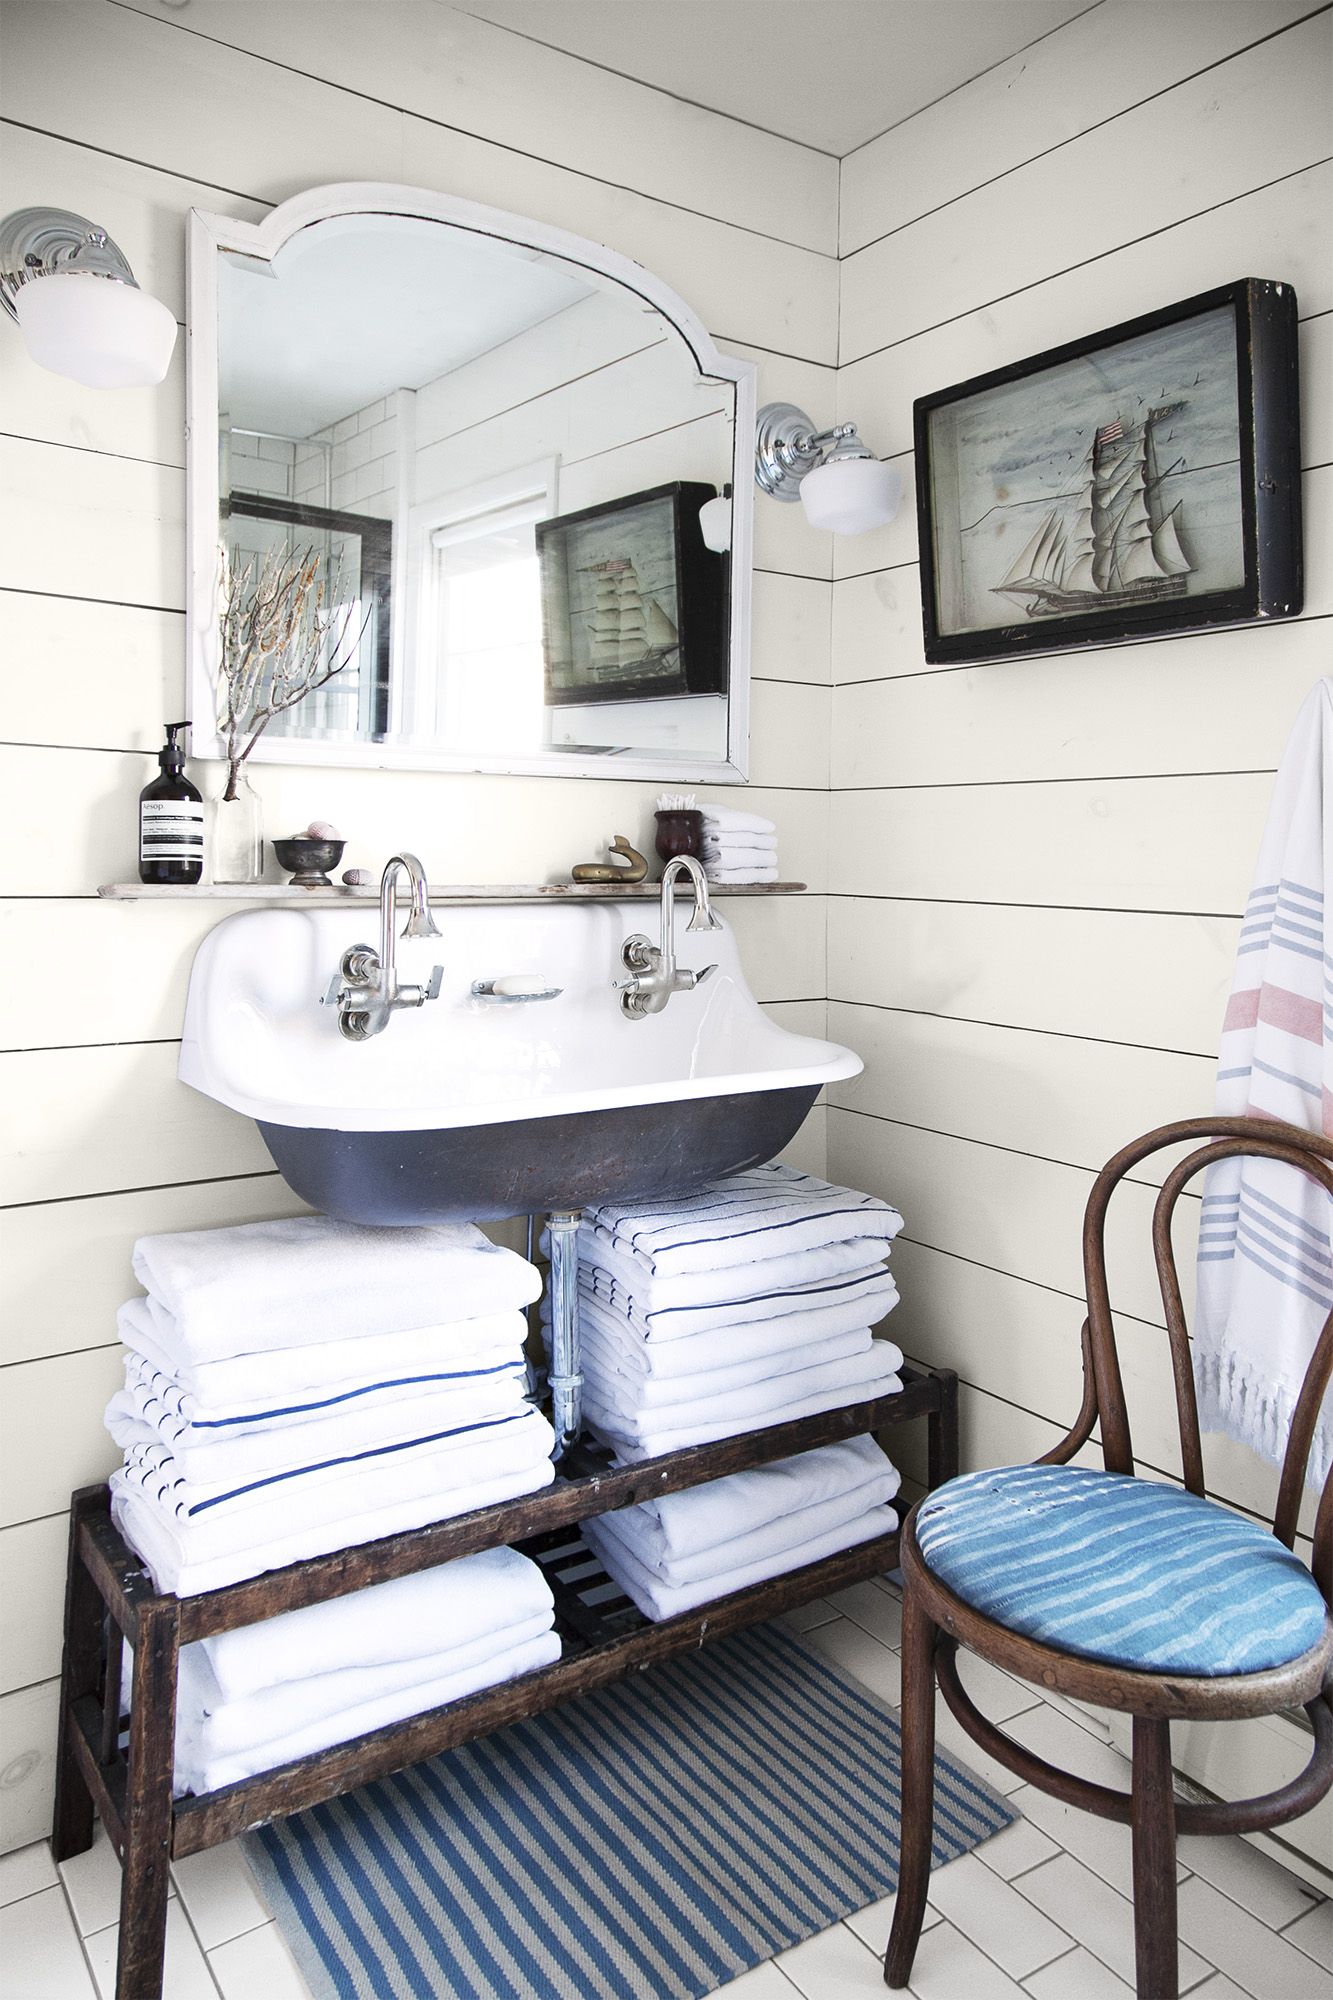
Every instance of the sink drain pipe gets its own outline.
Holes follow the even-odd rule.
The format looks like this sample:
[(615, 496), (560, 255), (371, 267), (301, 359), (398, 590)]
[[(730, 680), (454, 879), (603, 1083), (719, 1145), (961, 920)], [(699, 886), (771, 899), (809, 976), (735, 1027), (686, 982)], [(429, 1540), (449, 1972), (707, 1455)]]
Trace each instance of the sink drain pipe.
[(580, 1431), (582, 1377), (580, 1372), (577, 1282), (578, 1261), (577, 1240), (580, 1218), (580, 1210), (552, 1211), (547, 1218), (550, 1264), (550, 1339), (548, 1375), (557, 1461), (573, 1445)]

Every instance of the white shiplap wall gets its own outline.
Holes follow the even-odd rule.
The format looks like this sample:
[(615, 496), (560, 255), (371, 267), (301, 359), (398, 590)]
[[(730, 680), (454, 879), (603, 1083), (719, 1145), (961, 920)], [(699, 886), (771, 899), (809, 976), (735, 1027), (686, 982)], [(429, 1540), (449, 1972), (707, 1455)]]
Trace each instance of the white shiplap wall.
[[(235, 1222), (293, 1209), (252, 1126), (176, 1083), (176, 1046), (191, 954), (219, 908), (98, 903), (95, 885), (135, 873), (136, 802), (166, 720), (183, 713), (183, 353), (159, 393), (101, 395), (33, 368), (7, 333), (0, 379), (0, 567), (7, 663), (0, 789), (6, 815), (0, 899), (33, 977), (0, 986), (5, 1135), (0, 1150), (0, 1247), (4, 1289), (0, 1514), (0, 1732), (0, 1850), (47, 1829), (66, 1506), (71, 1488), (105, 1474), (113, 1458), (99, 1416), (118, 1374), (114, 1306), (130, 1291), (129, 1246), (140, 1232)], [(835, 396), (837, 162), (683, 104), (428, 0), (194, 0), (187, 12), (106, 0), (3, 0), (0, 25), (4, 207), (49, 202), (96, 218), (124, 248), (142, 282), (184, 316), (184, 217), (192, 204), (253, 219), (291, 193), (321, 182), (367, 178), (418, 183), (533, 215), (612, 245), (660, 272), (702, 314), (720, 345), (757, 360), (761, 392), (831, 412)], [(649, 844), (653, 786), (609, 782), (372, 774), (265, 766), (257, 775), (270, 832), (329, 816), (350, 834), (359, 860), (411, 845), (438, 880), (545, 880), (599, 849), (616, 830)], [(780, 508), (760, 518), (755, 599), (753, 801), (782, 821), (786, 869), (822, 890), (826, 855), (831, 550)], [(779, 910), (730, 905), (757, 993), (795, 1025), (823, 1026), (825, 901), (819, 894)], [(822, 1112), (804, 1138), (817, 1164), (822, 1157)]]
[[(922, 658), (915, 508), (879, 534), (839, 543), (835, 553), (829, 947), (830, 1032), (866, 1055), (865, 1077), (838, 1089), (828, 1115), (830, 1171), (898, 1198), (907, 1216), (897, 1333), (912, 1354), (960, 1368), (966, 1462), (998, 1463), (1048, 1448), (1078, 1406), (1079, 1218), (1094, 1171), (1122, 1142), (1158, 1122), (1210, 1109), (1218, 1029), (1273, 771), (1298, 701), (1329, 664), (1333, 571), (1328, 535), (1333, 486), (1330, 14), (1293, 0), (1102, 0), (1102, 4), (842, 161), (839, 410), (900, 463), (910, 492), (912, 398), (1243, 274), (1293, 282), (1302, 318), (1307, 609), (1299, 623), (962, 668), (929, 669)], [(1147, 1393), (1139, 1449), (1160, 1468), (1175, 1468), (1159, 1341), (1137, 1328), (1130, 1368)], [(1120, 1297), (1126, 1312), (1159, 1323), (1142, 1208), (1130, 1194), (1143, 1246), (1127, 1243)], [(1265, 1477), (1232, 1451), (1218, 1479), (1227, 1498), (1257, 1504)]]

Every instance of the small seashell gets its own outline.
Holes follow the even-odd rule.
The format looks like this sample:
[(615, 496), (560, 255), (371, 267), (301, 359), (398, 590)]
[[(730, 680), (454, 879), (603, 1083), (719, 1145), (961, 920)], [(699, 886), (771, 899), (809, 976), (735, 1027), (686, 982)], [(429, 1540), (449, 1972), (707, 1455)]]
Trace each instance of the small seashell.
[(316, 839), (333, 840), (341, 838), (335, 826), (327, 821), (317, 820), (311, 822), (306, 830), (305, 837)]
[(344, 870), (341, 879), (346, 886), (353, 887), (370, 886), (373, 882), (373, 872), (365, 868), (353, 867)]

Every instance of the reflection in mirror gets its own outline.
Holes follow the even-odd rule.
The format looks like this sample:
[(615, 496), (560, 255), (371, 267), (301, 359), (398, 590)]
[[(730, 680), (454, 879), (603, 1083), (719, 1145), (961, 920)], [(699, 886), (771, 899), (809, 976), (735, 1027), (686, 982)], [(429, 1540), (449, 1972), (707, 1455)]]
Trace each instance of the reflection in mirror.
[(343, 762), (362, 749), (380, 761), (458, 762), (487, 769), (647, 757), (662, 769), (705, 775), (737, 760), (728, 696), (735, 676), (729, 554), (705, 546), (699, 509), (732, 483), (740, 364), (727, 362), (728, 377), (702, 374), (688, 338), (644, 293), (567, 256), (418, 215), (337, 214), (299, 228), (271, 256), (216, 251), (220, 539), (232, 565), (271, 551), (318, 550), (327, 573), (360, 593), (349, 615), (363, 631), (358, 657), (314, 696), (273, 724), (271, 755), (322, 745)]

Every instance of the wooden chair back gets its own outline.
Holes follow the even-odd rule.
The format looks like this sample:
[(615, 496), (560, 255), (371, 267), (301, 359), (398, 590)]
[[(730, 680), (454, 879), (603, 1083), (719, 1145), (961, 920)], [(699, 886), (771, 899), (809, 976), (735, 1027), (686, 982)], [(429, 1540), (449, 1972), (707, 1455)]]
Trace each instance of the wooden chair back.
[[(1088, 1316), (1084, 1331), (1085, 1396), (1083, 1409), (1066, 1445), (1078, 1449), (1099, 1419), (1104, 1463), (1109, 1471), (1133, 1474), (1134, 1458), (1107, 1281), (1105, 1225), (1111, 1198), (1122, 1179), (1155, 1153), (1192, 1142), (1193, 1148), (1165, 1177), (1153, 1211), (1153, 1251), (1171, 1355), (1185, 1488), (1199, 1496), (1205, 1492), (1201, 1442), (1191, 1351), (1172, 1237), (1172, 1221), (1181, 1193), (1192, 1178), (1216, 1162), (1239, 1155), (1283, 1162), (1315, 1181), (1333, 1200), (1333, 1142), (1320, 1135), (1267, 1119), (1218, 1117), (1178, 1121), (1153, 1131), (1124, 1148), (1100, 1171), (1085, 1212), (1083, 1248)], [(1333, 1315), (1331, 1311), (1315, 1346), (1294, 1411), (1284, 1455), (1272, 1525), (1275, 1536), (1288, 1548), (1293, 1547), (1311, 1447), (1321, 1403), (1333, 1374)], [(1312, 1570), (1326, 1600), (1333, 1603), (1333, 1470), (1325, 1482), (1316, 1516)], [(1073, 1455), (1059, 1446), (1050, 1459)]]

